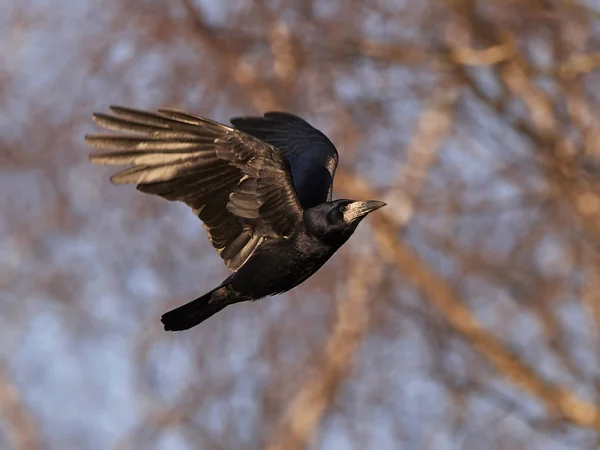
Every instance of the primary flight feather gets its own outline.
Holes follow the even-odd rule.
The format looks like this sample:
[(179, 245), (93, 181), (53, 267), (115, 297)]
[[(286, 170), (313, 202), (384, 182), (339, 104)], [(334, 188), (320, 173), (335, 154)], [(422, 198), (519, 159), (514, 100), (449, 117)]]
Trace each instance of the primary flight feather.
[(325, 135), (294, 114), (272, 111), (261, 117), (233, 118), (230, 127), (196, 115), (170, 110), (151, 112), (112, 106), (111, 114), (93, 114), (94, 121), (105, 129), (120, 132), (114, 135), (88, 135), (85, 140), (94, 147), (105, 151), (90, 154), (92, 163), (130, 166), (111, 177), (111, 182), (118, 184), (134, 183), (140, 191), (186, 203), (203, 222), (213, 247), (233, 273), (216, 288), (195, 300), (164, 314), (161, 319), (167, 331), (184, 330), (197, 325), (230, 304), (256, 299), (290, 290), (315, 273), (352, 234), (363, 217), (386, 204), (376, 201), (331, 200), (333, 180), (339, 157), (334, 146)]

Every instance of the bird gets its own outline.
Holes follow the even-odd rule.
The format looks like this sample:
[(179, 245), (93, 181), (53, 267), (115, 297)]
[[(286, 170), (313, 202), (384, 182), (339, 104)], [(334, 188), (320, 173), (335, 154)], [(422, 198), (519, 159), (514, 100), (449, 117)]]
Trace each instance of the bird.
[(201, 116), (173, 109), (142, 110), (119, 106), (109, 106), (110, 113), (93, 113), (93, 122), (113, 134), (86, 134), (85, 139), (95, 150), (88, 157), (93, 164), (128, 166), (110, 177), (112, 184), (136, 184), (137, 190), (187, 204), (202, 222), (212, 245), (231, 273), (223, 282), (205, 294), (162, 315), (161, 321), (166, 331), (182, 331), (195, 327), (226, 307), (240, 302), (256, 300), (288, 291), (308, 279), (347, 241), (365, 217), (386, 204), (376, 200), (360, 201), (345, 199), (332, 200), (333, 180), (338, 163), (338, 153), (332, 142), (320, 131), (298, 116), (285, 112), (268, 112), (261, 116), (235, 117), (230, 120), (231, 127)]

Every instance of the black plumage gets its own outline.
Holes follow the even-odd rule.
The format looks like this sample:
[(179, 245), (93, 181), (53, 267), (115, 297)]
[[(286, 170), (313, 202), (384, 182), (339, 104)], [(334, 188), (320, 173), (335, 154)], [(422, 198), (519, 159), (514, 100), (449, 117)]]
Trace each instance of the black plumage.
[(236, 128), (250, 134), (282, 151), (289, 163), (296, 192), (301, 205), (305, 210), (312, 207), (331, 200), (333, 187), (333, 179), (338, 162), (338, 154), (335, 147), (325, 135), (302, 119), (292, 114), (279, 112), (270, 112), (261, 117), (234, 118), (230, 121)]
[(93, 146), (108, 151), (92, 153), (89, 158), (93, 163), (131, 166), (111, 176), (111, 181), (116, 184), (135, 183), (138, 190), (186, 203), (203, 222), (212, 245), (233, 273), (217, 287), (201, 297), (162, 315), (162, 321), (166, 330), (184, 330), (195, 326), (230, 304), (256, 299), (290, 290), (315, 273), (351, 235), (362, 218), (385, 203), (376, 201), (331, 200), (334, 173), (338, 162), (338, 152), (326, 136), (295, 115), (279, 112), (266, 113), (263, 117), (234, 118), (230, 127), (199, 116), (171, 110), (148, 112), (120, 107), (111, 107), (112, 115), (94, 113), (94, 120), (101, 127), (121, 133), (116, 135), (88, 135), (85, 140)]

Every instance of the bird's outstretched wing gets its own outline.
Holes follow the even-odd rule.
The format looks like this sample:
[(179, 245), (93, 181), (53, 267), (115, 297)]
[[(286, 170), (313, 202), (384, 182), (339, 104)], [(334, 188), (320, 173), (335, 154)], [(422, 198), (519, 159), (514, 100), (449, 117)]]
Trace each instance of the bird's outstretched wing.
[(291, 236), (302, 219), (302, 208), (294, 190), (288, 163), (284, 155), (275, 148), (245, 133), (202, 117), (171, 110), (159, 110), (155, 113), (111, 106), (112, 115), (94, 114), (94, 121), (103, 128), (129, 134), (125, 135), (88, 135), (85, 140), (95, 148), (109, 151), (90, 154), (90, 160), (94, 163), (109, 165), (129, 165), (130, 167), (113, 175), (110, 180), (116, 184), (135, 183), (140, 191), (161, 196), (169, 200), (179, 200), (189, 205), (203, 222), (213, 245), (228, 267), (235, 272), (245, 262), (265, 238)]
[(268, 112), (262, 117), (246, 117), (232, 118), (231, 122), (236, 128), (254, 136), (278, 148), (286, 157), (290, 165), (295, 189), (302, 207), (306, 209), (331, 200), (334, 174), (338, 163), (338, 154), (335, 147), (325, 135), (302, 119), (292, 114), (281, 112)]

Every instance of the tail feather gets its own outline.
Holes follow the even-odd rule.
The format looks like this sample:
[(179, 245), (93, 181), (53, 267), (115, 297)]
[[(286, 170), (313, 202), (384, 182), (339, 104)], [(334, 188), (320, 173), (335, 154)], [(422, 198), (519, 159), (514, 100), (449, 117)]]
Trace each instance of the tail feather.
[(224, 301), (222, 302), (210, 302), (213, 293), (216, 289), (190, 302), (172, 310), (166, 313), (161, 317), (161, 321), (164, 325), (165, 331), (183, 331), (198, 325), (226, 307), (229, 303)]

